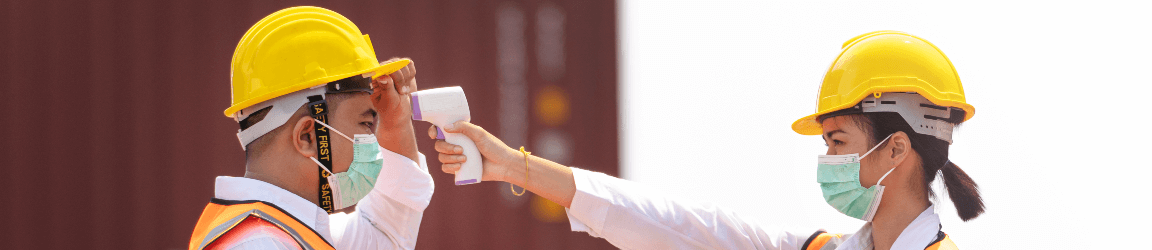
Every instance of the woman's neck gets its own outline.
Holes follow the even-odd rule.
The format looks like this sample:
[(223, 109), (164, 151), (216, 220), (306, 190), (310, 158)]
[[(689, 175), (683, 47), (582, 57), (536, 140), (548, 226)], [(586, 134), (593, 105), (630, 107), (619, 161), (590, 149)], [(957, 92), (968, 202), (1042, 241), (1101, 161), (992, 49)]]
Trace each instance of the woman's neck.
[(872, 222), (872, 239), (875, 250), (889, 250), (905, 228), (919, 216), (922, 212), (928, 208), (930, 204), (926, 198), (918, 194), (913, 194), (901, 188), (886, 188), (877, 212)]

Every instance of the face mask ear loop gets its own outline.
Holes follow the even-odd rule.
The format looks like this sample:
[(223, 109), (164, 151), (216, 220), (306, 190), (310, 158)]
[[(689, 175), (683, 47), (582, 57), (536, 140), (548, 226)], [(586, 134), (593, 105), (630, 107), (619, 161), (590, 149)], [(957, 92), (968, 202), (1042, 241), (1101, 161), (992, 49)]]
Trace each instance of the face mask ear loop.
[(891, 169), (884, 175), (879, 179), (876, 185), (880, 185), (880, 184), (889, 174), (895, 170), (895, 167), (894, 167)]
[[(871, 149), (862, 156), (860, 158), (862, 159), (869, 154), (875, 150), (875, 149), (884, 144), (885, 141), (895, 134), (890, 134), (878, 144)], [(895, 167), (891, 169), (884, 175), (878, 180), (876, 185), (880, 185), (880, 184), (884, 178), (885, 179), (890, 173), (894, 171)]]
[(314, 120), (318, 123), (328, 128), (332, 131), (351, 141), (356, 142), (352, 138), (340, 132), (334, 128), (327, 124), (318, 120), (314, 119), (312, 120)]
[(322, 169), (329, 173), (330, 175), (334, 175), (334, 173), (330, 170), (328, 169), (314, 157), (309, 157), (311, 160), (318, 164), (321, 168)]
[(876, 145), (863, 155), (861, 156), (860, 157), (861, 160), (872, 152), (880, 146), (883, 145), (886, 140), (890, 138), (890, 137), (895, 134), (891, 134), (888, 136), (879, 143)]

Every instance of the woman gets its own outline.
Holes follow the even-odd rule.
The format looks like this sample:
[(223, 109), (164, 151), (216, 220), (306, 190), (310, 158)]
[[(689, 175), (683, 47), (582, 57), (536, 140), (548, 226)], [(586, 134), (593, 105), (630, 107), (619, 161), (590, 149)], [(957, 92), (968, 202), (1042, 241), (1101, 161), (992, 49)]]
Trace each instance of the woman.
[[(565, 166), (512, 149), (480, 127), (460, 121), (445, 130), (466, 135), (474, 141), (483, 156), (483, 181), (502, 181), (521, 186), (543, 197), (566, 207), (573, 230), (604, 238), (623, 249), (956, 249), (949, 237), (941, 231), (940, 221), (929, 199), (935, 195), (928, 184), (940, 173), (961, 218), (967, 222), (985, 211), (976, 184), (947, 156), (953, 127), (973, 117), (974, 108), (965, 102), (963, 90), (954, 68), (942, 52), (926, 40), (897, 31), (879, 31), (861, 35), (849, 40), (826, 74), (820, 90), (816, 113), (797, 120), (791, 127), (801, 135), (821, 135), (828, 147), (826, 154), (818, 157), (817, 180), (827, 203), (846, 215), (866, 222), (860, 230), (851, 234), (770, 232), (724, 209), (691, 201), (672, 199), (631, 182), (602, 174)], [(454, 173), (465, 160), (459, 147), (439, 140), (435, 146), (446, 173)], [(428, 133), (435, 139), (434, 127)]]

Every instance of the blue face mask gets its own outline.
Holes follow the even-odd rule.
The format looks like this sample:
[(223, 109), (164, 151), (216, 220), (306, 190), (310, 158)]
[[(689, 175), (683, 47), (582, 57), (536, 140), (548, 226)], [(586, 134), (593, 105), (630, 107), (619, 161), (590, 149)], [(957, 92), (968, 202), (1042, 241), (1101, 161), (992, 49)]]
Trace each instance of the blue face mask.
[(892, 136), (890, 135), (862, 156), (857, 154), (835, 155), (820, 155), (817, 173), (817, 180), (820, 184), (823, 195), (827, 203), (842, 213), (855, 218), (871, 222), (882, 197), (884, 187), (879, 183), (896, 168), (891, 169), (877, 181), (877, 185), (865, 189), (860, 182), (860, 161)]
[(340, 173), (332, 173), (330, 169), (326, 169), (315, 157), (310, 158), (329, 172), (328, 181), (333, 193), (333, 204), (336, 211), (356, 204), (372, 190), (382, 168), (383, 160), (379, 145), (375, 136), (371, 134), (356, 134), (351, 138), (322, 122), (316, 121), (319, 123), (347, 139), (353, 142), (353, 160), (347, 171)]

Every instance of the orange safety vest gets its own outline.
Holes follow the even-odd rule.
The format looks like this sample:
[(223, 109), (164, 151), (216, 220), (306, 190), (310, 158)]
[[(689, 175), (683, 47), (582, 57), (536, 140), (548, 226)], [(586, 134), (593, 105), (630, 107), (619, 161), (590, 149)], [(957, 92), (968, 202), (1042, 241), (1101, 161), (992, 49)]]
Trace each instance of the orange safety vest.
[(256, 230), (266, 232), (272, 232), (276, 235), (289, 237), (297, 243), (301, 249), (333, 249), (335, 248), (314, 230), (280, 208), (270, 203), (255, 200), (243, 201), (226, 200), (213, 198), (205, 208), (192, 234), (188, 249), (193, 250), (204, 249), (222, 241), (228, 241), (226, 235), (230, 232), (236, 233), (240, 231)]
[[(807, 239), (801, 249), (806, 250), (834, 249), (851, 235), (837, 234), (831, 234), (821, 230), (815, 233)], [(936, 239), (925, 248), (927, 250), (958, 250), (957, 247), (944, 232), (940, 231), (937, 235)]]

